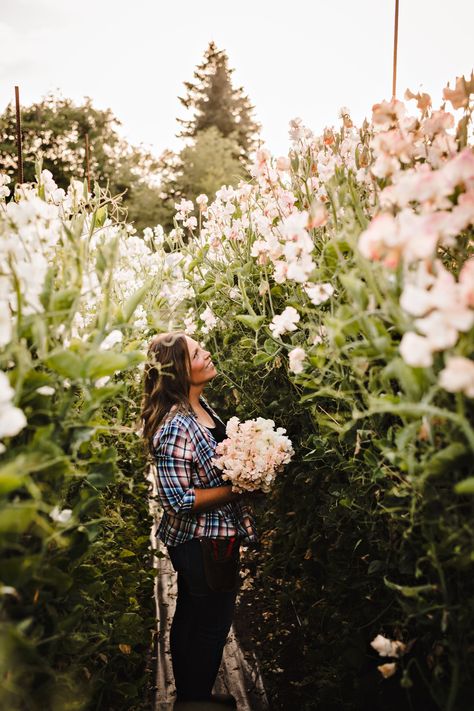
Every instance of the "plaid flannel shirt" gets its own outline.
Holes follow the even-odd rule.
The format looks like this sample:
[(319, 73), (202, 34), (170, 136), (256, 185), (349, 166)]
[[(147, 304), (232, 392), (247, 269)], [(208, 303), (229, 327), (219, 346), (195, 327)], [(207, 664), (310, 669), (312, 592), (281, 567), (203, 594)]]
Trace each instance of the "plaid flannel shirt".
[[(200, 537), (223, 538), (237, 535), (247, 542), (257, 540), (253, 519), (246, 507), (240, 501), (230, 502), (210, 511), (196, 513), (192, 511), (196, 488), (210, 488), (226, 484), (219, 471), (212, 462), (217, 444), (210, 430), (199, 423), (194, 413), (177, 413), (169, 417), (154, 436), (154, 454), (157, 470), (158, 497), (163, 508), (163, 513), (156, 535), (168, 546), (174, 546), (191, 539)], [(217, 414), (206, 404), (216, 419)]]

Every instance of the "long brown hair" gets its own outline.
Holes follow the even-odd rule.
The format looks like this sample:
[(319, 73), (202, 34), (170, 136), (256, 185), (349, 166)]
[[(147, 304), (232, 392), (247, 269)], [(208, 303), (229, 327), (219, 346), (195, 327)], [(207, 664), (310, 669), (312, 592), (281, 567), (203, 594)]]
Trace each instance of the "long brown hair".
[(143, 423), (143, 435), (151, 451), (153, 447), (153, 436), (173, 406), (185, 412), (189, 412), (190, 362), (186, 338), (183, 333), (163, 333), (154, 337), (150, 343), (148, 351), (148, 360), (145, 365), (144, 374), (144, 391), (141, 416)]

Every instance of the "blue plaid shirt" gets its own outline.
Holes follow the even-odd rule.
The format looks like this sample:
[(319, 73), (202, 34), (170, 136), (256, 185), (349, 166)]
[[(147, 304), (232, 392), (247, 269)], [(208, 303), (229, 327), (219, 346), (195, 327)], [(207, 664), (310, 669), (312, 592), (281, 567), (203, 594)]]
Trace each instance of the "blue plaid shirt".
[[(210, 511), (195, 513), (192, 509), (195, 499), (195, 488), (210, 488), (226, 484), (219, 470), (212, 464), (215, 454), (216, 442), (210, 430), (199, 423), (194, 413), (177, 412), (164, 423), (154, 436), (154, 453), (157, 469), (158, 497), (163, 508), (163, 514), (156, 535), (168, 546), (175, 546), (188, 540), (201, 537), (224, 538), (237, 535), (247, 542), (257, 540), (253, 519), (246, 506), (239, 501), (230, 502)], [(219, 419), (212, 409), (213, 418)]]

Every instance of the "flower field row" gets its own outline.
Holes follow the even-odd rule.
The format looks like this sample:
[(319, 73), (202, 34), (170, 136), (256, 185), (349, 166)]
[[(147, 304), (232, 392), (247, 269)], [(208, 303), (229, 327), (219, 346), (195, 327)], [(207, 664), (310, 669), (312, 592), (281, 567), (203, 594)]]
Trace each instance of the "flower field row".
[[(355, 128), (347, 108), (340, 111), (341, 126), (315, 136), (298, 118), (290, 123), (290, 155), (277, 158), (258, 150), (250, 181), (219, 189), (213, 202), (204, 196), (177, 204), (176, 228), (166, 236), (159, 226), (139, 236), (123, 219), (119, 204), (96, 186), (90, 195), (82, 182), (73, 181), (67, 193), (57, 188), (52, 175), (38, 168), (37, 183), (11, 188), (3, 177), (0, 186), (0, 495), (2, 673), (8, 681), (5, 693), (10, 708), (20, 707), (37, 692), (37, 707), (60, 708), (64, 695), (80, 688), (77, 709), (101, 698), (104, 707), (140, 708), (150, 615), (151, 567), (148, 546), (144, 450), (137, 436), (141, 371), (147, 339), (157, 330), (179, 328), (208, 342), (221, 375), (213, 394), (229, 417), (267, 417), (287, 429), (296, 451), (293, 463), (277, 482), (261, 512), (264, 532), (257, 581), (265, 596), (274, 641), (267, 662), (283, 669), (293, 708), (353, 709), (397, 702), (407, 692), (417, 708), (466, 709), (472, 663), (472, 600), (474, 401), (474, 154), (470, 142), (473, 78), (444, 91), (458, 119), (445, 106), (435, 111), (427, 94), (406, 95), (418, 104), (416, 117), (398, 100), (374, 105), (371, 122)], [(276, 678), (270, 685), (276, 710), (284, 689)], [(296, 670), (283, 649), (303, 650)], [(388, 646), (370, 648), (375, 639), (385, 640)], [(389, 658), (382, 665), (374, 650)]]

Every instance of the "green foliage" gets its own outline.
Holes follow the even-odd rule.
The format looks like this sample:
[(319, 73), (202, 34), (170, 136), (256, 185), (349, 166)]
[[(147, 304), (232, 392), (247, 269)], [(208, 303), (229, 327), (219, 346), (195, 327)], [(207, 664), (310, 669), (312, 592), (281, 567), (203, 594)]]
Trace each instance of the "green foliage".
[[(411, 368), (400, 358), (398, 349), (406, 324), (398, 302), (401, 274), (387, 278), (387, 272), (362, 260), (355, 247), (361, 224), (367, 224), (371, 212), (363, 197), (348, 190), (350, 179), (341, 169), (332, 186), (332, 199), (344, 208), (344, 220), (313, 233), (318, 259), (314, 281), (329, 281), (335, 286), (335, 297), (315, 308), (297, 283), (270, 284), (263, 269), (249, 255), (254, 235), (250, 229), (244, 243), (225, 242), (225, 261), (200, 252), (199, 262), (207, 278), (196, 282), (194, 304), (198, 312), (208, 305), (226, 327), (212, 332), (211, 349), (221, 377), (213, 386), (213, 396), (226, 416), (271, 418), (288, 430), (297, 454), (258, 513), (262, 535), (262, 549), (246, 561), (256, 579), (253, 588), (243, 594), (243, 603), (256, 610), (250, 645), (258, 644), (272, 707), (278, 711), (289, 708), (358, 711), (398, 708), (408, 702), (415, 709), (459, 711), (469, 707), (474, 665), (474, 579), (472, 574), (474, 544), (472, 466), (474, 447), (474, 404), (466, 397), (455, 398), (440, 388), (432, 369)], [(380, 658), (369, 645), (377, 634), (405, 641), (407, 648), (392, 679), (383, 680), (376, 667), (388, 660)], [(277, 340), (266, 326), (273, 313), (281, 313), (290, 304), (304, 315), (297, 331)], [(307, 366), (296, 377), (285, 368), (286, 353), (298, 345), (307, 348)], [(472, 333), (461, 337), (462, 353), (472, 353)], [(310, 345), (321, 324), (327, 329), (317, 343)], [(189, 259), (197, 258), (194, 244), (188, 244)], [(230, 296), (237, 276), (239, 296)], [(467, 247), (461, 263), (473, 252)]]
[[(149, 541), (151, 521), (148, 507), (147, 458), (135, 428), (139, 418), (141, 376), (136, 367), (145, 359), (131, 339), (122, 351), (100, 349), (104, 337), (112, 328), (117, 309), (110, 294), (118, 239), (102, 247), (106, 258), (99, 270), (104, 290), (85, 337), (61, 341), (60, 334), (69, 333), (78, 307), (72, 276), (88, 270), (82, 234), (73, 235), (74, 216), (58, 244), (55, 262), (48, 273), (49, 295), (43, 291), (44, 311), (17, 318), (14, 338), (0, 353), (0, 367), (15, 389), (15, 403), (26, 415), (28, 425), (6, 443), (0, 465), (0, 708), (11, 711), (111, 709), (149, 709), (150, 663), (155, 616), (153, 596), (153, 558)], [(126, 332), (132, 323), (135, 309), (144, 298), (147, 289), (140, 289), (121, 308), (121, 328)], [(103, 205), (100, 195), (90, 210), (100, 216)], [(111, 379), (100, 387), (103, 376)]]
[[(66, 189), (71, 179), (86, 178), (86, 134), (89, 138), (91, 185), (95, 181), (115, 195), (124, 194), (123, 204), (129, 211), (129, 221), (133, 223), (138, 231), (147, 226), (153, 226), (166, 219), (167, 215), (159, 188), (149, 183), (149, 175), (158, 172), (159, 162), (147, 151), (129, 145), (117, 132), (120, 123), (110, 109), (103, 110), (95, 109), (88, 97), (82, 105), (77, 105), (70, 99), (51, 93), (39, 102), (22, 108), (22, 124), (24, 175), (25, 182), (33, 181), (35, 176), (35, 165), (38, 155), (42, 156), (43, 168), (51, 171), (59, 187)], [(10, 103), (0, 117), (0, 165), (15, 180), (17, 176), (16, 122), (14, 105)]]
[(239, 162), (233, 155), (235, 151), (235, 140), (231, 138), (224, 138), (214, 126), (197, 133), (194, 145), (185, 147), (180, 154), (180, 160), (181, 168), (175, 178), (175, 192), (193, 201), (201, 192), (212, 199), (219, 188), (224, 184), (235, 186), (243, 176), (243, 171)]

